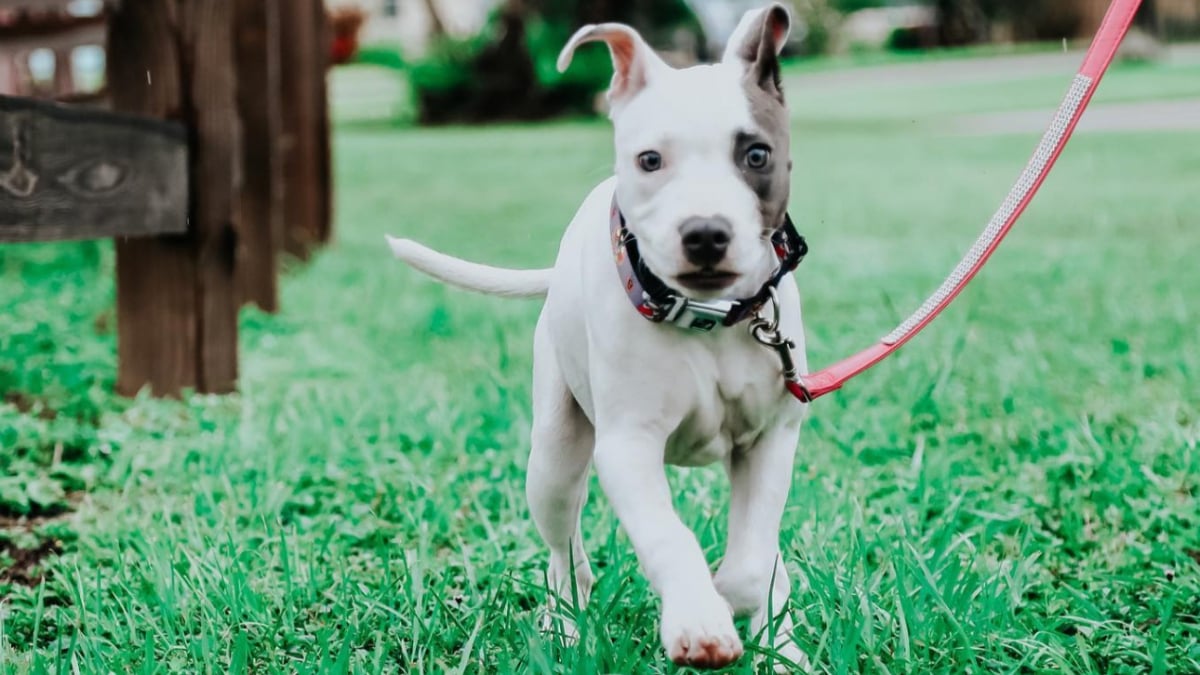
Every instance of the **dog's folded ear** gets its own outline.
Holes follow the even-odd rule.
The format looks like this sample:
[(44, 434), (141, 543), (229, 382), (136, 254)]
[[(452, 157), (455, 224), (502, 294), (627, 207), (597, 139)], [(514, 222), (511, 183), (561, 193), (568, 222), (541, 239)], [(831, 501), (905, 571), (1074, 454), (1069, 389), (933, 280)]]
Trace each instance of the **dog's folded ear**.
[(779, 55), (786, 44), (791, 27), (791, 17), (786, 7), (778, 2), (765, 8), (746, 12), (728, 42), (723, 57), (723, 63), (742, 63), (750, 79), (765, 90), (782, 99), (782, 86), (780, 75)]
[(604, 23), (584, 26), (575, 32), (559, 54), (557, 65), (559, 72), (565, 72), (570, 64), (575, 51), (580, 45), (590, 42), (603, 42), (607, 44), (613, 61), (614, 75), (608, 92), (609, 102), (616, 103), (630, 98), (647, 85), (647, 81), (653, 78), (656, 72), (669, 67), (650, 47), (636, 30), (627, 25), (619, 23)]

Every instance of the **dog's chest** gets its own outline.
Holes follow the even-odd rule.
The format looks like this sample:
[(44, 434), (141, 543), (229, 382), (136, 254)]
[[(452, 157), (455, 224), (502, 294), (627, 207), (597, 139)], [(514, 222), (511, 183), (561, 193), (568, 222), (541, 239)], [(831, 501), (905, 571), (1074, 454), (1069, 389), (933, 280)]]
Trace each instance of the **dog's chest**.
[(784, 423), (800, 409), (787, 393), (774, 355), (757, 345), (743, 343), (728, 346), (718, 354), (693, 354), (688, 360), (695, 387), (691, 409), (670, 439), (666, 449), (666, 461), (673, 465), (698, 466), (724, 460), (732, 454), (750, 449), (770, 427)]

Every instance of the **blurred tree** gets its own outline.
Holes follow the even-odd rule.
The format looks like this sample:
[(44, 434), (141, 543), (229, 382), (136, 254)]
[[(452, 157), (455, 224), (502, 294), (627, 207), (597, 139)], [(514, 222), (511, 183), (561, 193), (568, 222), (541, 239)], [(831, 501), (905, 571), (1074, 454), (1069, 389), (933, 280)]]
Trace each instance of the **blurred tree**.
[(444, 24), (441, 19), (441, 16), (434, 0), (422, 0), (425, 10), (429, 16), (430, 24), (430, 31), (435, 38), (439, 38), (446, 35), (447, 32)]
[[(418, 109), (418, 121), (423, 124), (458, 123), (479, 123), (503, 120), (535, 120), (563, 114), (589, 114), (594, 111), (596, 97), (611, 80), (611, 63), (606, 49), (599, 46), (579, 51), (569, 73), (559, 74), (555, 67), (558, 52), (576, 28), (587, 23), (621, 21), (637, 27), (654, 45), (671, 45), (678, 31), (695, 36), (700, 32), (699, 24), (681, 0), (507, 0), (492, 14), (483, 33), (470, 39), (438, 38), (429, 55), (413, 64), (410, 79)], [(691, 57), (704, 41), (694, 38)]]
[[(1054, 40), (1079, 37), (1084, 33), (1092, 31), (1108, 5), (1107, 0), (930, 0), (938, 12), (940, 42), (945, 45), (960, 45), (984, 42), (994, 39), (997, 25), (1005, 25), (1007, 36), (1017, 41), (1036, 40)], [(1151, 32), (1159, 32), (1155, 15), (1155, 0), (1145, 0), (1138, 14), (1139, 25)]]
[(846, 14), (864, 9), (867, 9), (897, 4), (897, 3), (886, 0), (832, 0), (831, 5), (840, 12)]
[(990, 18), (983, 4), (983, 0), (934, 0), (933, 4), (937, 10), (939, 39), (943, 45), (955, 45), (972, 44), (987, 39), (989, 31)]

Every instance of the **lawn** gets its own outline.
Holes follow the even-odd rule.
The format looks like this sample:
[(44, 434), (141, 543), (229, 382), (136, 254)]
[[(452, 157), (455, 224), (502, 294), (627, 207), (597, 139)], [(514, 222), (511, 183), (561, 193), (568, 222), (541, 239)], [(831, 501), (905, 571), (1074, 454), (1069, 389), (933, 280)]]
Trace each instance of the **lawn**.
[[(605, 122), (579, 121), (537, 126), (427, 130), (344, 124), (336, 133), (337, 241), (286, 276), (280, 314), (243, 313), (241, 394), (170, 401), (114, 398), (113, 250), (106, 242), (0, 246), (0, 673), (674, 673), (657, 640), (656, 605), (603, 495), (593, 485), (584, 528), (599, 580), (577, 648), (540, 638), (534, 626), (545, 556), (524, 505), (531, 339), (538, 303), (489, 299), (442, 288), (392, 261), (383, 233), (410, 235), (460, 255), (501, 264), (548, 265), (563, 228), (587, 190), (607, 175), (613, 151)], [(796, 636), (822, 672), (1200, 673), (1200, 292), (1200, 132), (1078, 135), (1014, 234), (955, 306), (894, 358), (815, 405), (804, 433), (782, 536), (802, 623)], [(1032, 76), (989, 91), (970, 84), (807, 88), (801, 72), (788, 81), (795, 108), (793, 216), (813, 247), (797, 276), (805, 301), (810, 360), (818, 367), (865, 346), (893, 327), (937, 285), (1003, 198), (1037, 137), (945, 134), (941, 122), (962, 113), (1053, 107), (1069, 80)], [(724, 539), (725, 479), (715, 468), (671, 472), (680, 511), (714, 562)], [(1105, 81), (1096, 103), (1200, 95), (1200, 67), (1122, 66)], [(728, 672), (754, 673), (748, 658)]]

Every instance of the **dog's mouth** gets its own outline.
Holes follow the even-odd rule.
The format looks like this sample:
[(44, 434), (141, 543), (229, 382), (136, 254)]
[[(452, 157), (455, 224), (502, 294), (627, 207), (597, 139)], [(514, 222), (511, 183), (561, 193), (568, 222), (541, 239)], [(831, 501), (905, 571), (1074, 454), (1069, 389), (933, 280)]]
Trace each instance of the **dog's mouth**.
[(709, 268), (705, 268), (697, 271), (681, 274), (676, 276), (677, 281), (682, 285), (692, 290), (711, 292), (724, 289), (736, 282), (740, 275), (732, 272)]

